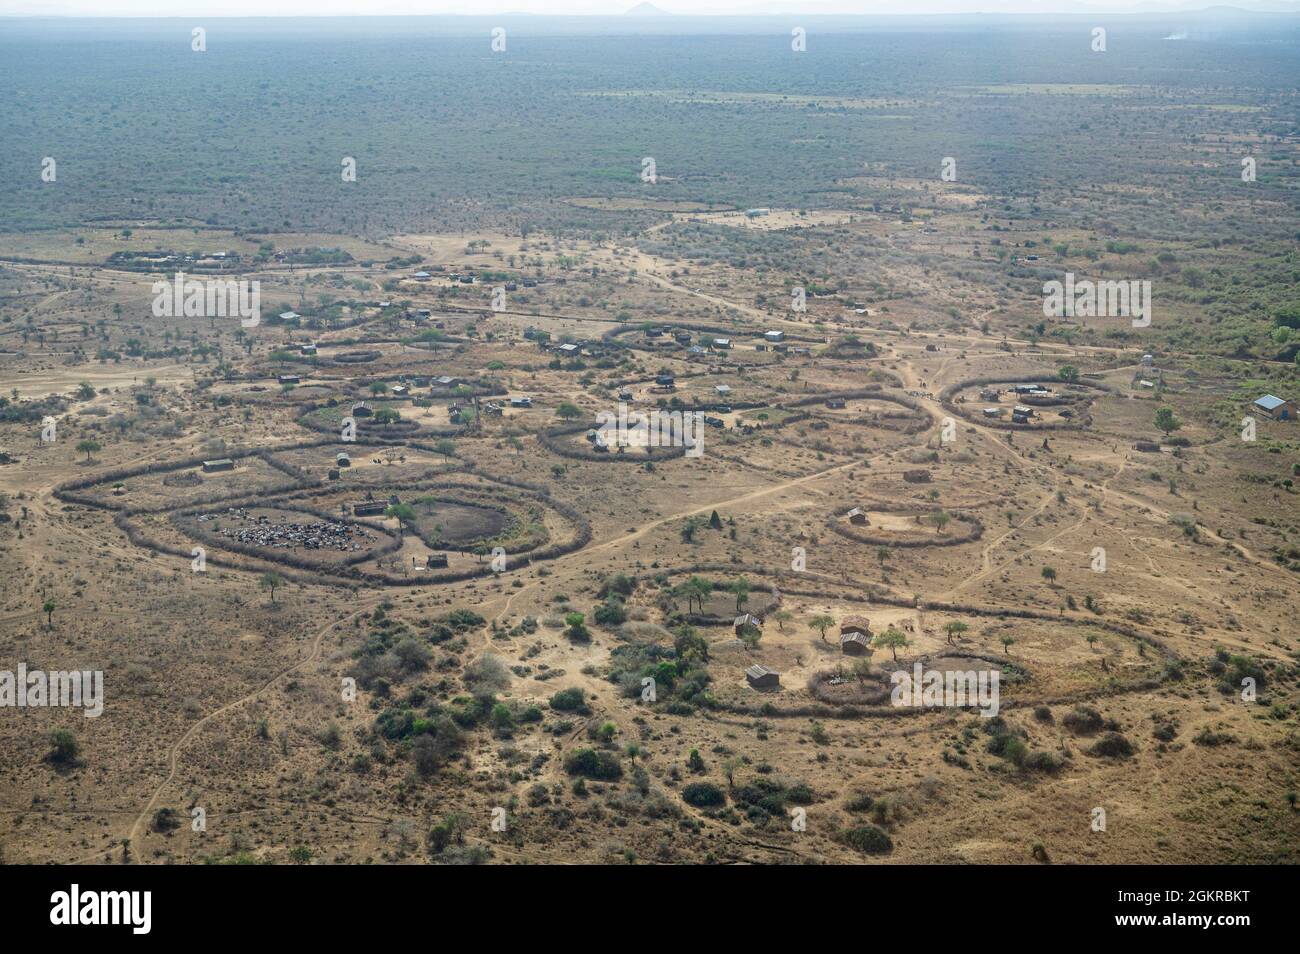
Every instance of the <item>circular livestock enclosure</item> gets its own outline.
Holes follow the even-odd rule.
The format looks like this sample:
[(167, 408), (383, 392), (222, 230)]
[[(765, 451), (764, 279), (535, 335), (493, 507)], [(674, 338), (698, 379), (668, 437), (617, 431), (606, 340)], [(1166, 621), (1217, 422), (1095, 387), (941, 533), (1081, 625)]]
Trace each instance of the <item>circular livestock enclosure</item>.
[[(984, 529), (981, 521), (971, 513), (963, 511), (948, 511), (941, 508), (924, 509), (911, 505), (875, 503), (861, 503), (837, 511), (827, 521), (828, 529), (846, 539), (867, 545), (910, 548), (955, 546), (980, 539)], [(953, 533), (946, 533), (946, 523), (960, 525)], [(943, 513), (947, 519), (938, 518)]]
[[(718, 692), (711, 703), (714, 710), (753, 717), (794, 718), (897, 718), (937, 711), (923, 706), (893, 704), (889, 690), (893, 671), (914, 672), (917, 665), (946, 679), (948, 672), (969, 688), (980, 675), (996, 673), (1001, 694), (992, 704), (1004, 709), (1081, 704), (1091, 700), (1155, 688), (1181, 679), (1185, 662), (1159, 639), (1131, 625), (1087, 614), (951, 603), (896, 595), (869, 581), (808, 571), (794, 572), (746, 564), (700, 563), (641, 580), (636, 592), (657, 581), (642, 597), (664, 613), (663, 626), (681, 619), (700, 626), (728, 626), (734, 606), (712, 606), (702, 615), (686, 609), (684, 596), (674, 592), (675, 585), (691, 575), (724, 577), (710, 580), (716, 588), (741, 575), (749, 581), (750, 600), (744, 610), (762, 615), (776, 604), (807, 598), (828, 607), (840, 623), (859, 618), (877, 633), (898, 625), (917, 646), (893, 658), (888, 650), (877, 647), (874, 656), (849, 655), (835, 645), (769, 625), (756, 652), (730, 647), (728, 639), (711, 644), (728, 664), (738, 669), (760, 662), (801, 671), (800, 685), (791, 683), (765, 700), (754, 700), (748, 693)], [(985, 650), (978, 642), (998, 644), (1003, 633), (1013, 636), (1014, 653)], [(953, 620), (968, 623), (969, 634), (953, 635), (945, 629)], [(710, 601), (726, 599), (725, 589), (716, 589)], [(901, 609), (916, 623), (899, 622)], [(1106, 652), (1094, 652), (1093, 642), (1101, 642)]]
[(450, 550), (465, 550), (500, 536), (511, 526), (512, 516), (508, 507), (442, 493), (424, 495), (411, 503), (416, 513), (413, 529), (430, 549)]
[[(1014, 377), (1002, 375), (969, 379), (955, 383), (943, 389), (938, 398), (942, 405), (965, 421), (1003, 430), (1020, 431), (1083, 430), (1092, 424), (1092, 405), (1097, 398), (1115, 393), (1113, 388), (1099, 383), (1082, 381), (1064, 382), (1057, 375), (1040, 374)], [(1060, 390), (1043, 394), (1025, 393), (1004, 390), (1002, 386), (1039, 386), (1053, 384)], [(1033, 413), (1022, 423), (1004, 419), (1015, 415), (1015, 405), (1024, 405)], [(994, 407), (1008, 414), (988, 415), (974, 409)], [(993, 389), (999, 397), (981, 399), (981, 393), (986, 389)], [(1000, 402), (1003, 394), (1014, 397), (1011, 407)], [(1056, 413), (1056, 419), (1041, 418), (1040, 411)], [(977, 391), (972, 398), (962, 392)]]
[(272, 502), (263, 506), (192, 507), (170, 513), (169, 520), (179, 531), (202, 544), (261, 559), (328, 572), (396, 551), (401, 545), (400, 537), (388, 530), (300, 504), (276, 505)]
[(379, 350), (366, 349), (364, 350), (352, 350), (335, 354), (331, 360), (338, 364), (351, 365), (371, 362), (377, 360), (383, 356), (383, 352)]
[[(910, 396), (886, 390), (880, 384), (872, 384), (856, 389), (824, 392), (781, 403), (780, 407), (788, 409), (810, 409), (820, 404), (821, 408), (815, 415), (809, 410), (809, 416), (839, 424), (855, 425), (899, 431), (905, 434), (919, 433), (932, 425), (932, 418), (921, 403)], [(855, 415), (847, 404), (862, 401), (887, 403), (907, 409), (911, 413), (897, 414), (871, 409)], [(844, 407), (834, 407), (842, 402)]]
[[(185, 473), (204, 464), (199, 458), (111, 471), (69, 482), (55, 489), (57, 499), (115, 513), (115, 524), (135, 546), (191, 561), (194, 542), (211, 549), (205, 563), (258, 573), (274, 569), (302, 582), (336, 585), (410, 586), (467, 579), (496, 573), (491, 564), (469, 558), (469, 552), (500, 545), (507, 555), (507, 572), (578, 550), (591, 542), (591, 525), (577, 509), (550, 497), (547, 488), (508, 478), (476, 474), (468, 464), (420, 479), (356, 487), (323, 480), (274, 457), (289, 450), (336, 446), (329, 440), (226, 453), (235, 473), (252, 460), (281, 474), (281, 483), (264, 491), (224, 487), (217, 474), (199, 478), (201, 492), (179, 500), (158, 493), (150, 500), (129, 502), (99, 489), (145, 478), (175, 476), (188, 485)], [(427, 549), (423, 567), (409, 568), (403, 555), (414, 541)], [(386, 516), (393, 501), (410, 506), (413, 518)], [(377, 506), (371, 520), (347, 513), (367, 501)], [(459, 553), (461, 559), (434, 564), (428, 552)], [(385, 446), (359, 443), (358, 449)]]
[(538, 441), (546, 448), (557, 455), (571, 459), (607, 463), (624, 463), (643, 464), (649, 461), (658, 462), (685, 456), (687, 448), (683, 446), (645, 446), (627, 447), (613, 446), (603, 451), (597, 450), (595, 444), (586, 438), (590, 433), (598, 431), (597, 424), (592, 422), (554, 428), (538, 433)]
[[(376, 423), (373, 414), (374, 410), (391, 405), (393, 410), (406, 406), (406, 400), (396, 401), (389, 399), (369, 399), (363, 402), (318, 403), (306, 409), (297, 419), (298, 424), (308, 430), (321, 434), (340, 435), (343, 418), (352, 417), (355, 424), (357, 441), (380, 444), (413, 439), (451, 437), (462, 435), (466, 430), (460, 426), (442, 426), (426, 424), (406, 417), (387, 423)], [(371, 414), (357, 414), (352, 408), (361, 403), (370, 405)]]

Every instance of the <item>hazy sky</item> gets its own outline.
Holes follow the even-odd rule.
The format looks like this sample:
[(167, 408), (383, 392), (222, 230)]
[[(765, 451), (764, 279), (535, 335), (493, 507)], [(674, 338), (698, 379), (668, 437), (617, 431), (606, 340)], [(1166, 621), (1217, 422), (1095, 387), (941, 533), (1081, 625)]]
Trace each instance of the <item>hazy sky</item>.
[[(180, 17), (428, 14), (491, 15), (511, 12), (589, 15), (620, 15), (635, 5), (638, 0), (0, 0), (0, 15), (73, 16), (163, 16)], [(916, 14), (996, 12), (1065, 12), (1199, 9), (1219, 4), (1250, 9), (1279, 9), (1287, 6), (1284, 0), (1063, 0), (828, 0), (664, 0), (654, 5), (668, 12), (686, 14)]]

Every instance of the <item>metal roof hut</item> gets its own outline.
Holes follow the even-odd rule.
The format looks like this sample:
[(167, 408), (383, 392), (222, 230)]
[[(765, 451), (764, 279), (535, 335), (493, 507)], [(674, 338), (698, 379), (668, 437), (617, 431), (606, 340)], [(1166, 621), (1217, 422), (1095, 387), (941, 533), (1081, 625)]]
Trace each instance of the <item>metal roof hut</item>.
[(858, 615), (848, 615), (843, 618), (840, 625), (840, 631), (841, 635), (851, 632), (858, 631), (870, 636), (871, 634), (869, 619), (864, 616)]
[(871, 645), (871, 637), (866, 633), (855, 630), (841, 634), (840, 639), (841, 650), (845, 655), (860, 656), (867, 655)]

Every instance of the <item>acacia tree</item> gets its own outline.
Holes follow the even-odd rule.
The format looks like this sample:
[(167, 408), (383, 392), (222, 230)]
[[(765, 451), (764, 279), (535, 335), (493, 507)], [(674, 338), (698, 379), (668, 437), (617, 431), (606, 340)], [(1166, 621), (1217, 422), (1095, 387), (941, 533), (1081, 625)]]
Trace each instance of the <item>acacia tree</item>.
[(688, 614), (698, 600), (701, 615), (704, 611), (704, 598), (712, 593), (713, 587), (710, 582), (698, 576), (693, 576), (673, 589), (672, 594), (677, 598), (685, 598), (688, 603)]
[(416, 513), (410, 504), (400, 503), (388, 506), (384, 512), (385, 516), (397, 518), (399, 525), (399, 539), (404, 539), (405, 531), (412, 528), (416, 519)]
[(947, 640), (948, 644), (954, 644), (954, 637), (961, 635), (969, 630), (969, 626), (964, 622), (959, 620), (949, 621), (946, 626)]
[(570, 612), (565, 615), (564, 620), (567, 626), (566, 635), (572, 640), (580, 642), (588, 642), (591, 638), (590, 632), (585, 625), (585, 614), (577, 612)]
[(748, 597), (751, 590), (751, 585), (744, 577), (740, 577), (727, 586), (728, 591), (736, 596), (735, 602), (736, 612), (740, 613), (744, 604), (748, 601)]
[(1057, 577), (1057, 572), (1052, 566), (1044, 566), (1041, 572), (1042, 578), (1050, 584), (1054, 583)]
[(727, 780), (729, 788), (734, 788), (734, 781), (736, 773), (742, 765), (741, 759), (736, 756), (731, 756), (724, 760), (721, 767), (724, 775)]
[(897, 652), (899, 648), (906, 648), (911, 644), (903, 632), (893, 627), (889, 627), (883, 632), (874, 637), (873, 642), (875, 646), (890, 649), (893, 659), (897, 661)]
[(87, 439), (79, 442), (76, 446), (77, 451), (85, 453), (87, 461), (91, 460), (91, 455), (101, 449), (101, 445), (91, 439)]
[(1171, 408), (1167, 407), (1161, 407), (1156, 412), (1154, 420), (1155, 426), (1163, 432), (1167, 438), (1170, 433), (1181, 428), (1182, 423), (1176, 416)]
[(819, 631), (822, 641), (826, 642), (826, 632), (828, 628), (834, 624), (834, 620), (830, 615), (820, 614), (813, 617), (809, 620), (809, 625)]
[(284, 584), (284, 577), (273, 571), (262, 574), (259, 580), (259, 584), (261, 588), (269, 590), (272, 602), (275, 603), (275, 590)]
[(47, 617), (47, 626), (52, 626), (52, 615), (56, 608), (55, 601), (51, 598), (45, 600), (42, 607), (42, 611), (46, 613)]

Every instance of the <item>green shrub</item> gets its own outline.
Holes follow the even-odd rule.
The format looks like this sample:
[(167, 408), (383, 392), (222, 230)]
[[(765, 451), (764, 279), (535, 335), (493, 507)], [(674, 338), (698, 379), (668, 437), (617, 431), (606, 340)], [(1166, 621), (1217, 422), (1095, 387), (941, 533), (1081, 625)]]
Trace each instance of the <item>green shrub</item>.
[(549, 704), (553, 710), (565, 712), (578, 711), (585, 708), (585, 699), (583, 690), (578, 687), (572, 687), (556, 692), (551, 698)]
[(725, 794), (721, 788), (712, 782), (694, 782), (684, 787), (682, 791), (682, 799), (688, 804), (696, 807), (705, 808), (717, 807), (725, 804), (726, 799)]
[(1119, 732), (1112, 731), (1104, 734), (1088, 751), (1090, 755), (1109, 758), (1127, 758), (1135, 752), (1133, 745)]
[(863, 793), (851, 795), (846, 799), (845, 806), (846, 810), (853, 812), (865, 812), (871, 810), (874, 803), (874, 799), (871, 795)]
[(1063, 763), (1059, 757), (1050, 752), (1044, 751), (1036, 751), (1029, 754), (1023, 761), (1023, 767), (1029, 770), (1047, 773), (1053, 773), (1060, 769)]
[(891, 839), (883, 830), (876, 826), (868, 824), (851, 828), (844, 833), (844, 841), (853, 848), (865, 854), (874, 855), (890, 853), (893, 847)]
[(615, 756), (608, 752), (585, 748), (574, 751), (565, 758), (564, 768), (569, 774), (597, 780), (611, 781), (620, 778), (623, 773), (621, 766)]
[(1079, 705), (1071, 712), (1065, 715), (1062, 720), (1065, 727), (1076, 734), (1091, 734), (1100, 730), (1104, 724), (1104, 720), (1097, 710), (1085, 705)]

